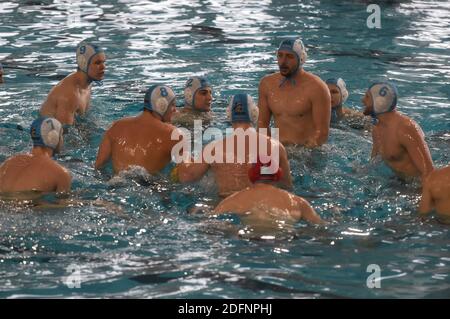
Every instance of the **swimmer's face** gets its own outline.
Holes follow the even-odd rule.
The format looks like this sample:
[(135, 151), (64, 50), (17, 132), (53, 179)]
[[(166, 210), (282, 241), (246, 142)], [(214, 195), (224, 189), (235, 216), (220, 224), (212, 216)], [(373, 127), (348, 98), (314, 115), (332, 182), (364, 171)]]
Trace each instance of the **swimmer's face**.
[(363, 111), (363, 114), (366, 115), (371, 115), (373, 110), (373, 100), (370, 92), (368, 91), (366, 91), (366, 92), (362, 100), (361, 100), (363, 104), (365, 107)]
[(211, 88), (207, 87), (202, 89), (201, 89), (196, 92), (194, 100), (195, 109), (203, 111), (209, 111), (211, 110), (212, 98), (212, 92)]
[(174, 98), (174, 101), (170, 104), (168, 109), (166, 113), (163, 118), (162, 117), (163, 122), (169, 122), (170, 124), (172, 117), (173, 113), (177, 112), (176, 111), (176, 102)]
[(278, 51), (277, 52), (277, 59), (280, 72), (281, 76), (289, 76), (293, 74), (294, 74), (297, 69), (298, 65), (297, 56), (292, 52), (290, 51), (280, 50)]
[(94, 79), (95, 80), (103, 80), (104, 78), (105, 71), (106, 67), (105, 63), (106, 61), (106, 57), (104, 53), (99, 53), (93, 57), (89, 66), (88, 74), (90, 78)]
[(342, 98), (339, 88), (334, 84), (327, 84), (328, 88), (330, 92), (331, 98), (331, 104), (332, 108), (336, 108), (337, 106), (341, 104)]

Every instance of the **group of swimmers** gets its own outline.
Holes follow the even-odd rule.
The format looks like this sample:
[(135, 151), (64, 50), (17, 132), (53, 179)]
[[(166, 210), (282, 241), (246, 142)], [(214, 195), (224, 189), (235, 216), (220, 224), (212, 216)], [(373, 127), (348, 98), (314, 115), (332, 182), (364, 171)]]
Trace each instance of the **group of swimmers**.
[[(419, 178), (424, 186), (419, 210), (422, 214), (435, 210), (442, 215), (450, 215), (450, 167), (438, 170), (434, 169), (432, 159), (422, 131), (414, 121), (396, 110), (398, 94), (395, 85), (390, 82), (377, 82), (370, 85), (362, 100), (364, 107), (363, 113), (343, 107), (349, 94), (343, 78), (323, 80), (302, 68), (308, 56), (302, 40), (293, 38), (282, 41), (277, 51), (278, 72), (263, 77), (259, 85), (258, 106), (248, 94), (240, 93), (231, 97), (226, 113), (233, 129), (233, 134), (208, 144), (197, 158), (189, 156), (175, 166), (171, 173), (173, 182), (187, 183), (197, 181), (211, 168), (222, 201), (213, 209), (213, 214), (232, 213), (266, 218), (269, 211), (276, 216), (296, 221), (303, 219), (315, 224), (324, 222), (306, 200), (289, 192), (293, 187), (286, 145), (298, 145), (308, 148), (317, 148), (327, 142), (330, 124), (347, 120), (361, 122), (360, 128), (371, 129), (373, 139), (372, 158), (379, 156), (402, 179)], [(89, 111), (92, 85), (104, 79), (106, 58), (104, 51), (93, 43), (83, 41), (76, 47), (77, 70), (53, 87), (40, 109), (40, 117), (33, 122), (30, 131), (34, 147), (30, 153), (11, 157), (0, 165), (0, 193), (20, 192), (32, 190), (44, 192), (69, 192), (71, 185), (71, 174), (51, 157), (62, 148), (64, 127), (75, 124), (76, 115), (82, 115)], [(195, 76), (187, 80), (184, 89), (184, 109), (176, 111), (176, 93), (168, 86), (159, 84), (152, 85), (145, 93), (142, 113), (115, 121), (102, 137), (94, 167), (100, 169), (111, 160), (115, 175), (134, 166), (144, 167), (150, 175), (160, 172), (173, 158), (173, 148), (184, 139), (178, 126), (189, 126), (195, 119), (208, 120), (212, 118), (212, 88), (205, 77)], [(240, 160), (236, 148), (228, 149), (229, 144), (243, 143), (244, 160)], [(278, 131), (278, 139), (271, 137), (269, 128), (272, 118)], [(259, 153), (262, 148), (271, 150), (265, 159)], [(221, 160), (213, 162), (204, 159), (211, 155)], [(238, 134), (244, 131), (246, 135), (243, 142)], [(275, 163), (276, 171), (268, 170)], [(255, 140), (257, 145), (249, 145)]]

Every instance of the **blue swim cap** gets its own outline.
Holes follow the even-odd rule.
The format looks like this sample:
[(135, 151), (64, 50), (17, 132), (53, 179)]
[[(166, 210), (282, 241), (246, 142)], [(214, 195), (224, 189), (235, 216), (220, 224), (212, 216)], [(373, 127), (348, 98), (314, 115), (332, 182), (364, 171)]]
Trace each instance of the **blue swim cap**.
[(307, 53), (303, 43), (301, 39), (289, 38), (291, 39), (286, 39), (281, 42), (279, 46), (278, 51), (282, 51), (281, 50), (290, 52), (295, 54), (297, 59), (298, 64), (297, 67), (296, 71), (298, 71), (306, 61), (307, 55)]
[(184, 92), (184, 94), (185, 104), (195, 109), (195, 96), (198, 91), (202, 89), (209, 88), (211, 87), (208, 81), (205, 77), (193, 77), (189, 79), (188, 79), (185, 85)]
[(238, 122), (251, 123), (255, 126), (258, 120), (259, 110), (255, 103), (250, 95), (241, 93), (242, 94), (237, 94), (232, 97), (230, 101), (229, 105), (227, 109), (227, 115), (232, 124)]
[(52, 148), (50, 149), (55, 150), (59, 143), (62, 133), (62, 126), (60, 122), (54, 118), (45, 117), (41, 117), (33, 121), (30, 128), (30, 134), (33, 142), (33, 146), (38, 146)]
[(373, 103), (373, 116), (376, 117), (377, 115), (393, 111), (396, 107), (398, 94), (396, 86), (390, 82), (385, 81), (383, 82), (378, 82), (371, 85), (368, 90), (371, 94)]
[(152, 85), (147, 91), (144, 98), (144, 109), (154, 112), (158, 114), (162, 117), (166, 114), (169, 109), (170, 104), (175, 100), (175, 94), (171, 88), (167, 86), (163, 85)]
[[(94, 56), (100, 53), (104, 53), (104, 50), (97, 46), (91, 43), (83, 41), (77, 46), (76, 53), (76, 57), (78, 69), (88, 75), (89, 67)], [(93, 79), (88, 76), (89, 80), (92, 81), (102, 83), (101, 80), (97, 80)]]

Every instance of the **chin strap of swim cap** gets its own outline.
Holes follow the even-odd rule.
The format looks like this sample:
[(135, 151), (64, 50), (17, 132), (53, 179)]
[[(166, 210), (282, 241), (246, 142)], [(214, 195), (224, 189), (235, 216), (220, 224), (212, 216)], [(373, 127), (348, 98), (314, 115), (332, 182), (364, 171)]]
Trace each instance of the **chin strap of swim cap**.
[(290, 82), (291, 84), (295, 86), (296, 82), (294, 78), (295, 76), (306, 61), (307, 55), (306, 50), (303, 43), (301, 39), (286, 39), (281, 42), (278, 51), (282, 50), (290, 52), (295, 54), (297, 62), (297, 66), (294, 72), (289, 75), (284, 77), (280, 82), (279, 87), (283, 86), (286, 82)]
[(391, 112), (395, 109), (397, 104), (398, 92), (396, 87), (393, 83), (385, 81), (387, 82), (378, 82), (371, 85), (368, 89), (371, 95), (373, 107), (371, 115), (372, 117), (372, 122), (375, 126), (378, 122), (378, 115), (386, 113)]
[(90, 77), (88, 73), (89, 67), (94, 56), (105, 51), (96, 45), (88, 43), (84, 41), (77, 46), (76, 55), (77, 64), (80, 71), (86, 74), (88, 79), (88, 83), (91, 84), (91, 83), (95, 86), (102, 86), (104, 81), (94, 79)]
[(331, 114), (330, 123), (335, 123), (339, 120), (338, 119), (337, 107), (331, 109)]
[(208, 81), (205, 77), (192, 77), (186, 82), (184, 92), (185, 104), (191, 107), (196, 110), (201, 111), (205, 111), (201, 109), (197, 109), (195, 105), (195, 97), (198, 91), (206, 88), (210, 88), (211, 87)]
[(260, 159), (261, 158), (257, 158), (257, 163), (253, 164), (252, 165), (248, 172), (248, 177), (252, 184), (262, 181), (276, 182), (282, 179), (283, 173), (281, 167), (278, 167), (278, 170), (274, 173), (270, 171), (271, 167), (271, 163), (270, 159), (267, 163), (263, 164)]

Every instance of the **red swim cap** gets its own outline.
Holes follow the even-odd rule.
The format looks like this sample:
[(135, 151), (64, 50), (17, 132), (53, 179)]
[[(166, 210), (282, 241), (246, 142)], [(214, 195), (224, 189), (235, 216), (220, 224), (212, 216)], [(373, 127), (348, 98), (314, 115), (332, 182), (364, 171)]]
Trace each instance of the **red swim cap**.
[(282, 169), (279, 167), (277, 171), (274, 173), (270, 172), (271, 162), (271, 161), (265, 164), (261, 163), (260, 159), (258, 157), (257, 163), (253, 164), (251, 168), (249, 169), (248, 174), (249, 180), (253, 183), (257, 182), (258, 181), (274, 181), (274, 182), (278, 181), (282, 178), (283, 174)]

